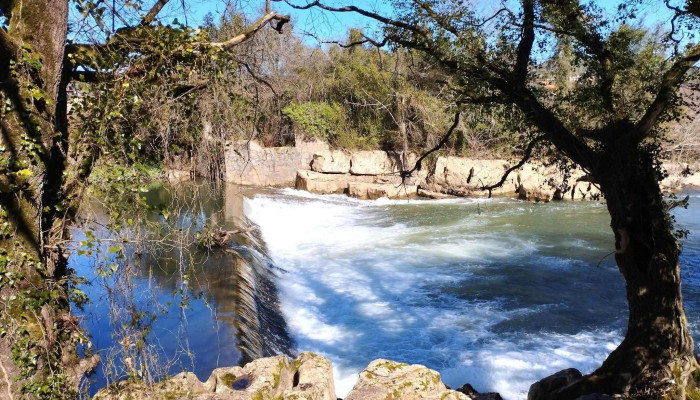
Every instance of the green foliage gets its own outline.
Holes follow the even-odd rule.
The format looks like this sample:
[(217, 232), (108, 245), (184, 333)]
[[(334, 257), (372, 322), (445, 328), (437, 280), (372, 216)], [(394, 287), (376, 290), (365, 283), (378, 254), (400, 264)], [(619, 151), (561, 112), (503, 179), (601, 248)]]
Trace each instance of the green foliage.
[(163, 166), (159, 164), (146, 164), (138, 163), (128, 166), (117, 164), (111, 164), (104, 163), (94, 168), (91, 174), (90, 179), (92, 183), (97, 184), (99, 188), (111, 183), (122, 183), (135, 184), (155, 182), (164, 179), (163, 170)]
[(307, 135), (321, 139), (331, 143), (335, 142), (345, 129), (346, 122), (343, 108), (338, 104), (330, 104), (318, 102), (306, 102), (301, 104), (293, 103), (283, 109), (283, 113)]

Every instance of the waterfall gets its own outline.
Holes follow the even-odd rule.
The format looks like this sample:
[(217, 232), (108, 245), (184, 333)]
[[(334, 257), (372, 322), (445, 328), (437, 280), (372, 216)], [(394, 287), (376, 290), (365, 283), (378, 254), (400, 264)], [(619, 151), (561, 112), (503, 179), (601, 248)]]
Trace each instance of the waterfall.
[(236, 316), (235, 324), (239, 341), (238, 346), (243, 356), (240, 363), (246, 363), (257, 358), (283, 354), (293, 356), (293, 342), (288, 332), (286, 322), (280, 311), (278, 291), (275, 282), (279, 273), (287, 273), (276, 267), (267, 254), (266, 246), (261, 236), (259, 227), (244, 216), (239, 223), (241, 228), (234, 238), (234, 243), (228, 251), (233, 257), (234, 269), (238, 282), (236, 289), (237, 302), (234, 307)]

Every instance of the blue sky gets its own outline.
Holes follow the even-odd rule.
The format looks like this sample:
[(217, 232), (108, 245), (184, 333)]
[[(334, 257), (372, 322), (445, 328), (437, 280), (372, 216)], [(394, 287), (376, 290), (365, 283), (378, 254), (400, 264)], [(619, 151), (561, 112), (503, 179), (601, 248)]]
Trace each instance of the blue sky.
[[(292, 9), (282, 2), (273, 2), (273, 6), (276, 11), (291, 15), (293, 24), (298, 32), (310, 32), (324, 39), (338, 40), (344, 38), (348, 29), (354, 27), (359, 27), (371, 30), (376, 29), (377, 25), (371, 20), (355, 13), (332, 13), (315, 10), (309, 10), (301, 11)], [(226, 0), (184, 0), (188, 11), (190, 25), (199, 25), (207, 13), (211, 12), (215, 17), (222, 14)], [(640, 9), (640, 16), (644, 25), (651, 27), (658, 24), (668, 24), (673, 14), (659, 0), (655, 1), (643, 0)], [(388, 1), (374, 0), (327, 0), (327, 4), (338, 6), (352, 4), (387, 15), (391, 15), (391, 8)], [(252, 18), (260, 14), (261, 8), (264, 4), (264, 0), (232, 0)], [(594, 1), (607, 13), (614, 15), (618, 6), (623, 0), (598, 0)], [(474, 5), (486, 11), (499, 8), (500, 1), (478, 0), (470, 0)], [(171, 0), (171, 12), (182, 14), (181, 1)], [(675, 0), (670, 3), (684, 4), (684, 0)], [(306, 0), (292, 0), (299, 4), (304, 4)]]
[[(273, 2), (272, 6), (275, 11), (292, 16), (292, 23), (296, 32), (301, 33), (307, 32), (325, 40), (339, 40), (346, 37), (346, 33), (349, 28), (358, 27), (371, 31), (377, 28), (377, 24), (371, 20), (355, 13), (335, 13), (323, 12), (317, 9), (300, 11), (294, 9), (281, 2)], [(225, 9), (226, 0), (185, 0), (189, 26), (196, 26), (201, 24), (206, 14), (211, 12), (216, 21)], [(391, 7), (386, 4), (389, 2), (378, 0), (367, 0), (342, 2), (330, 0), (327, 4), (341, 5), (356, 4), (368, 9), (387, 15), (391, 15)], [(265, 0), (230, 0), (243, 10), (252, 20), (261, 15)], [(182, 23), (182, 2), (177, 0), (171, 0), (168, 9), (164, 9), (162, 13), (165, 17), (162, 22), (168, 22), (167, 17), (176, 15)], [(296, 0), (296, 4), (304, 4), (306, 0)], [(315, 39), (309, 38), (308, 42), (312, 43)]]
[[(362, 28), (370, 34), (379, 29), (377, 23), (356, 13), (340, 13), (324, 12), (318, 9), (296, 10), (283, 3), (273, 0), (272, 6), (278, 12), (291, 15), (295, 32), (303, 37), (306, 32), (314, 36), (305, 36), (304, 41), (310, 45), (319, 44), (318, 38), (322, 40), (345, 40), (349, 28)], [(201, 25), (206, 14), (211, 13), (216, 21), (222, 14), (227, 3), (233, 3), (248, 16), (251, 21), (262, 15), (265, 0), (171, 0), (159, 16), (164, 24), (176, 18), (192, 27)], [(666, 8), (661, 0), (641, 0), (639, 19), (643, 25), (651, 28), (659, 24), (669, 25), (672, 13)], [(337, 6), (353, 4), (379, 13), (383, 15), (391, 16), (392, 12), (390, 1), (374, 0), (325, 0), (326, 4)], [(471, 3), (486, 15), (499, 8), (502, 2), (491, 0), (463, 0)], [(625, 0), (592, 0), (611, 16), (615, 15), (618, 5)], [(686, 0), (671, 0), (671, 4), (683, 6)], [(156, 0), (144, 0), (144, 8), (150, 7)], [(308, 0), (290, 0), (297, 4), (305, 4)], [(517, 0), (502, 0), (508, 3), (517, 3)], [(183, 14), (183, 4), (187, 12)], [(580, 0), (585, 2), (590, 0)]]

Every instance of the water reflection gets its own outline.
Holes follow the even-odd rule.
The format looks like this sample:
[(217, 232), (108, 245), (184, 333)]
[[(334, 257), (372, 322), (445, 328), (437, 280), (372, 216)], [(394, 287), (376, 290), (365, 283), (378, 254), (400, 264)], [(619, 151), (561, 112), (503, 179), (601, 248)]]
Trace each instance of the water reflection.
[[(144, 195), (147, 204), (162, 212), (148, 212), (144, 220), (120, 231), (118, 235), (106, 228), (109, 212), (96, 198), (82, 213), (90, 222), (73, 233), (77, 242), (87, 239), (86, 231), (93, 230), (95, 238), (103, 240), (88, 254), (73, 253), (69, 265), (91, 282), (84, 289), (93, 302), (75, 313), (82, 318), (102, 361), (92, 379), (91, 393), (108, 383), (132, 374), (147, 380), (156, 380), (161, 376), (185, 370), (193, 371), (202, 379), (206, 379), (213, 368), (245, 363), (255, 358), (283, 353), (290, 354), (292, 345), (284, 321), (278, 312), (279, 303), (273, 279), (279, 272), (269, 260), (257, 226), (248, 221), (243, 212), (243, 197), (253, 195), (249, 190), (232, 185), (217, 186), (189, 183), (176, 186), (152, 186)], [(214, 228), (234, 232), (227, 248), (210, 250), (194, 245), (199, 232)], [(139, 239), (138, 243), (123, 244), (122, 238)], [(113, 251), (116, 243), (124, 249), (122, 253)]]

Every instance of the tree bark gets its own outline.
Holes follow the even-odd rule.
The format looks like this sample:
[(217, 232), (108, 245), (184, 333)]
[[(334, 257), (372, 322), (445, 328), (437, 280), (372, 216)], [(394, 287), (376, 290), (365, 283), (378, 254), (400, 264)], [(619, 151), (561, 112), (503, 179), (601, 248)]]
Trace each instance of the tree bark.
[[(0, 32), (0, 139), (3, 176), (0, 181), (0, 222), (10, 227), (0, 232), (0, 291), (6, 300), (1, 322), (6, 334), (0, 340), (0, 360), (5, 377), (5, 392), (9, 397), (68, 398), (75, 395), (80, 364), (75, 353), (75, 342), (81, 338), (77, 321), (71, 317), (66, 289), (66, 258), (60, 246), (68, 233), (63, 220), (65, 197), (62, 192), (67, 149), (66, 90), (67, 80), (63, 73), (68, 17), (68, 0), (0, 0), (0, 9), (8, 19), (8, 30)], [(10, 276), (19, 279), (3, 279)]]
[(575, 399), (583, 393), (625, 394), (635, 399), (656, 399), (665, 396), (670, 399), (685, 399), (688, 390), (696, 390), (691, 376), (698, 366), (693, 353), (694, 348), (682, 303), (680, 268), (679, 264), (680, 246), (674, 234), (674, 227), (660, 189), (658, 171), (651, 153), (633, 144), (628, 143), (624, 146), (609, 149), (605, 152), (606, 156), (596, 169), (595, 176), (604, 194), (611, 217), (611, 226), (615, 236), (616, 262), (625, 279), (629, 313), (627, 331), (623, 342), (608, 357), (599, 369), (580, 380), (552, 394), (551, 399)]

